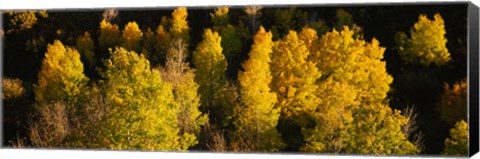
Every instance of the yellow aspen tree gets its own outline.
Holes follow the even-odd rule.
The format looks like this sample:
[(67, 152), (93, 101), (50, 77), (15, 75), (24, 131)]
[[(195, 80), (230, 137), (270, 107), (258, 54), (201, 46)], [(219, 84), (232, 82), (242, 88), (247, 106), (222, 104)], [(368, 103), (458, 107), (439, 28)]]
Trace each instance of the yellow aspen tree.
[(317, 82), (318, 88), (315, 93), (321, 101), (312, 116), (316, 124), (315, 128), (302, 130), (307, 143), (301, 150), (305, 151), (339, 153), (387, 154), (413, 154), (418, 153), (418, 149), (410, 142), (402, 132), (402, 128), (409, 120), (402, 116), (398, 110), (393, 110), (386, 105), (386, 96), (389, 90), (389, 85), (393, 79), (386, 71), (383, 55), (385, 48), (379, 46), (378, 40), (373, 39), (370, 43), (354, 37), (354, 32), (345, 26), (343, 31), (339, 32), (335, 30), (326, 34), (318, 41), (312, 45), (312, 60), (318, 61), (317, 66), (324, 74)]
[(77, 37), (76, 42), (76, 48), (81, 55), (85, 58), (89, 66), (92, 67), (94, 66), (96, 61), (95, 56), (94, 47), (94, 43), (89, 32), (85, 32), (84, 35)]
[(217, 27), (224, 27), (228, 25), (229, 23), (229, 17), (228, 12), (229, 14), (229, 8), (227, 6), (223, 6), (214, 10), (214, 13), (210, 13), (211, 20), (214, 26), (213, 30), (218, 30)]
[(451, 87), (447, 84), (444, 85), (444, 90), (440, 98), (439, 106), (440, 110), (440, 116), (442, 120), (451, 125), (452, 125), (457, 121), (463, 120), (467, 120), (467, 88), (468, 90), (467, 84), (465, 79), (457, 83), (453, 84)]
[(446, 32), (445, 30), (444, 21), (440, 14), (435, 14), (433, 20), (431, 20), (424, 15), (420, 15), (417, 22), (410, 30), (410, 38), (404, 32), (400, 32), (395, 35), (395, 40), (398, 46), (399, 53), (404, 61), (408, 63), (427, 65), (434, 64), (438, 66), (443, 65), (447, 63), (451, 60), (450, 54), (446, 46), (447, 40), (445, 36)]
[(178, 103), (179, 110), (177, 118), (178, 126), (181, 133), (187, 133), (193, 135), (198, 136), (200, 132), (200, 126), (204, 126), (208, 119), (206, 115), (202, 114), (199, 109), (200, 105), (200, 97), (198, 93), (197, 93), (199, 86), (195, 81), (195, 70), (189, 67), (189, 64), (185, 61), (187, 57), (187, 46), (179, 39), (169, 50), (167, 56), (167, 60), (162, 75), (163, 79), (173, 85), (173, 90), (176, 103)]
[(450, 129), (450, 137), (445, 140), (445, 145), (443, 153), (445, 155), (466, 156), (468, 155), (468, 150), (469, 152), (468, 145), (468, 133), (468, 127), (467, 123), (463, 120), (461, 120), (456, 123), (454, 128)]
[(212, 107), (220, 89), (226, 84), (225, 72), (227, 69), (227, 63), (223, 54), (222, 55), (221, 38), (216, 31), (214, 32), (210, 29), (206, 29), (203, 35), (203, 39), (198, 45), (196, 49), (193, 54), (193, 61), (197, 71), (195, 78), (195, 81), (200, 85), (199, 90), (201, 96), (201, 100), (202, 106), (207, 113), (213, 109)]
[(118, 25), (114, 24), (112, 24), (104, 19), (100, 23), (99, 29), (100, 31), (99, 41), (99, 45), (102, 49), (106, 50), (109, 48), (114, 47), (120, 44), (120, 36), (121, 38), (120, 31)]
[(54, 43), (47, 46), (47, 52), (45, 53), (45, 57), (42, 61), (41, 69), (38, 75), (38, 83), (34, 85), (35, 99), (36, 97), (37, 102), (46, 102), (48, 103), (58, 101), (63, 101), (69, 103), (73, 103), (77, 95), (81, 94), (82, 88), (88, 83), (88, 79), (83, 72), (83, 65), (80, 59), (80, 55), (77, 50), (69, 47), (65, 47), (59, 40), (55, 40)]
[(181, 38), (185, 43), (189, 43), (190, 39), (189, 33), (190, 29), (188, 25), (187, 16), (188, 18), (188, 13), (186, 8), (184, 7), (179, 7), (172, 12), (172, 17), (170, 20), (171, 25), (169, 29), (171, 36), (174, 40), (177, 40)]
[(321, 75), (321, 73), (316, 66), (316, 64), (308, 59), (310, 52), (306, 43), (298, 37), (297, 32), (291, 30), (285, 37), (274, 44), (272, 55), (272, 62), (270, 66), (273, 75), (271, 86), (272, 90), (277, 93), (277, 107), (281, 109), (282, 115), (285, 118), (303, 118), (307, 114), (315, 109), (319, 101), (314, 93), (317, 88), (316, 81)]
[(135, 22), (131, 22), (127, 23), (123, 31), (122, 32), (122, 45), (125, 49), (137, 52), (140, 52), (141, 47), (140, 43), (143, 37), (143, 33), (142, 32), (139, 28), (138, 24)]
[(172, 86), (168, 83), (163, 81), (159, 70), (151, 69), (147, 59), (133, 51), (129, 51), (122, 48), (117, 48), (111, 52), (111, 57), (105, 63), (106, 69), (102, 74), (105, 80), (101, 82), (103, 91), (106, 95), (108, 113), (102, 122), (98, 135), (103, 146), (112, 149), (118, 149), (123, 150), (128, 149), (151, 150), (185, 150), (195, 143), (194, 136), (186, 134), (180, 134), (177, 125), (177, 121), (178, 105), (175, 101), (172, 90)]
[(257, 151), (278, 151), (284, 148), (285, 146), (280, 137), (280, 134), (277, 132), (276, 127), (280, 114), (280, 110), (274, 106), (277, 101), (277, 98), (276, 94), (270, 90), (269, 85), (272, 79), (269, 67), (271, 53), (273, 45), (271, 32), (266, 32), (262, 25), (254, 38), (254, 43), (249, 54), (250, 58), (242, 65), (245, 71), (240, 71), (238, 79), (240, 86), (241, 103), (235, 110), (236, 119), (235, 117), (236, 137), (243, 143), (252, 143), (252, 150)]

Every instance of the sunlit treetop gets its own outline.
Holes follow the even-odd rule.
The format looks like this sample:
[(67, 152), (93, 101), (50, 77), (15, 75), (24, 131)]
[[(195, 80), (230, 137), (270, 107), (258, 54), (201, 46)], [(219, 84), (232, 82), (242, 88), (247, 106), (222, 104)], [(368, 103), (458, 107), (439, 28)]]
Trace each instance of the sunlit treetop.
[(463, 120), (461, 120), (456, 123), (454, 128), (450, 129), (450, 137), (445, 140), (445, 145), (443, 154), (446, 155), (454, 155), (459, 156), (457, 155), (466, 156), (468, 155), (468, 127), (467, 123)]
[(416, 63), (424, 65), (428, 65), (433, 64), (439, 66), (443, 65), (447, 63), (451, 60), (450, 54), (446, 46), (447, 40), (445, 36), (446, 33), (445, 28), (444, 21), (440, 14), (435, 14), (433, 20), (431, 20), (424, 15), (420, 15), (417, 23), (414, 24), (413, 28), (410, 29), (410, 38), (405, 33), (401, 32), (396, 34), (395, 37), (396, 42), (399, 48), (398, 49), (402, 59), (408, 63)]
[(123, 45), (122, 45), (125, 49), (133, 51), (140, 52), (141, 46), (141, 44), (140, 43), (143, 37), (143, 33), (142, 32), (139, 28), (138, 24), (135, 22), (128, 22), (130, 23), (126, 24), (124, 29), (122, 33), (122, 37)]
[(223, 27), (227, 25), (228, 23), (229, 15), (228, 17), (229, 9), (229, 8), (225, 6), (221, 7), (220, 7), (216, 9), (215, 9), (214, 13), (210, 13), (210, 17), (212, 18), (212, 22), (214, 25), (215, 26)]
[(176, 9), (172, 12), (172, 19), (170, 20), (171, 26), (169, 30), (171, 34), (174, 39), (182, 38), (183, 40), (184, 41), (188, 43), (190, 39), (189, 34), (190, 29), (189, 28), (187, 19), (188, 15), (187, 9), (185, 7), (181, 7)]
[(110, 24), (112, 23), (105, 21), (107, 20), (102, 20), (100, 23), (99, 29), (100, 31), (99, 42), (99, 46), (103, 49), (108, 49), (109, 47), (113, 47), (119, 45), (120, 39), (120, 33), (119, 26), (115, 24)]
[(55, 40), (54, 43), (47, 46), (47, 52), (45, 53), (45, 57), (42, 62), (41, 69), (38, 75), (38, 84), (34, 85), (34, 89), (36, 100), (40, 102), (49, 102), (62, 101), (69, 102), (73, 101), (78, 94), (82, 91), (82, 87), (86, 85), (88, 78), (83, 73), (83, 65), (80, 59), (80, 55), (77, 50), (69, 47), (65, 47), (59, 40)]

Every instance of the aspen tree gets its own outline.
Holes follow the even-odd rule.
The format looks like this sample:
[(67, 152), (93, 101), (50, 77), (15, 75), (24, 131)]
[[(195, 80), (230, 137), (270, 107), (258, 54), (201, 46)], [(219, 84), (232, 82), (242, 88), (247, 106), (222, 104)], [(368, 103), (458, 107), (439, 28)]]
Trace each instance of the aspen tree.
[(443, 65), (447, 63), (451, 60), (450, 54), (446, 46), (447, 40), (445, 36), (446, 33), (445, 28), (444, 21), (440, 14), (435, 14), (433, 20), (431, 20), (424, 15), (420, 15), (417, 22), (410, 30), (410, 34), (409, 38), (404, 32), (400, 32), (395, 35), (395, 39), (398, 46), (398, 49), (402, 59), (408, 63), (416, 63), (424, 65), (428, 65), (433, 64), (439, 66)]
[(193, 61), (197, 71), (196, 72), (195, 80), (199, 85), (199, 92), (201, 96), (202, 109), (204, 113), (209, 113), (210, 111), (214, 111), (213, 108), (217, 99), (221, 96), (220, 91), (226, 83), (225, 71), (227, 70), (227, 63), (223, 54), (222, 55), (221, 38), (216, 31), (215, 32), (210, 29), (206, 29), (203, 35), (203, 39), (198, 45), (196, 49), (193, 54)]
[(131, 51), (121, 48), (116, 48), (111, 54), (110, 60), (105, 61), (106, 69), (102, 74), (105, 79), (102, 83), (102, 89), (106, 95), (107, 105), (107, 112), (105, 120), (102, 121), (99, 133), (100, 140), (107, 147), (111, 149), (131, 149), (154, 150), (185, 150), (195, 143), (194, 136), (187, 134), (180, 134), (177, 125), (178, 104), (175, 101), (172, 90), (172, 86), (161, 79), (161, 75), (159, 71), (151, 68), (149, 62), (143, 56)]
[(280, 150), (285, 146), (280, 137), (280, 134), (276, 131), (276, 127), (280, 114), (280, 110), (274, 107), (277, 100), (276, 94), (270, 90), (269, 85), (272, 78), (269, 67), (271, 53), (273, 44), (271, 32), (266, 32), (264, 28), (261, 27), (255, 36), (251, 51), (249, 54), (250, 58), (242, 65), (245, 71), (241, 71), (238, 78), (240, 86), (241, 105), (237, 107), (234, 114), (236, 114), (235, 122), (237, 138), (238, 136), (243, 143), (253, 143), (253, 150), (258, 151), (269, 151)]

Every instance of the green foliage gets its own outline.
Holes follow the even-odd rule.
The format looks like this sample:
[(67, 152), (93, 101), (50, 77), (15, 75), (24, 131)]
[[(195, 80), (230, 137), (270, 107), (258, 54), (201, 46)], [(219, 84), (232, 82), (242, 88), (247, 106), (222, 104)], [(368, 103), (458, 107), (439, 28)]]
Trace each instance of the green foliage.
[(59, 40), (55, 40), (54, 43), (47, 46), (47, 52), (45, 53), (45, 57), (42, 62), (41, 69), (38, 75), (38, 83), (34, 87), (35, 97), (38, 102), (46, 102), (63, 101), (69, 103), (74, 102), (84, 86), (88, 83), (88, 78), (83, 73), (83, 65), (80, 59), (80, 55), (77, 50), (69, 47), (65, 47)]
[(352, 28), (354, 24), (352, 15), (343, 9), (337, 9), (336, 12), (336, 16), (337, 22), (335, 24), (335, 28), (338, 30), (343, 30), (341, 29), (345, 26), (349, 26), (347, 27)]
[(171, 47), (167, 55), (167, 60), (162, 74), (164, 80), (168, 82), (173, 85), (173, 90), (176, 103), (178, 103), (179, 110), (177, 118), (178, 123), (179, 131), (199, 136), (200, 130), (200, 126), (204, 126), (208, 119), (207, 115), (203, 115), (199, 110), (200, 104), (200, 97), (197, 93), (199, 86), (194, 80), (195, 76), (195, 70), (189, 67), (188, 63), (185, 61), (187, 53), (186, 45), (180, 39)]
[(238, 78), (240, 85), (241, 104), (235, 111), (236, 119), (235, 117), (236, 135), (244, 143), (253, 143), (252, 150), (259, 151), (277, 151), (283, 149), (285, 146), (281, 140), (280, 135), (276, 130), (277, 121), (280, 115), (280, 110), (274, 107), (277, 100), (276, 94), (270, 91), (269, 85), (272, 78), (269, 67), (271, 53), (273, 44), (272, 39), (272, 35), (270, 32), (266, 32), (264, 28), (260, 26), (260, 29), (255, 36), (251, 51), (249, 54), (250, 58), (242, 65), (245, 71), (241, 71)]
[(212, 32), (211, 29), (206, 29), (203, 35), (203, 39), (198, 45), (196, 49), (193, 54), (193, 61), (195, 65), (197, 72), (195, 77), (195, 81), (200, 85), (199, 91), (201, 95), (202, 107), (203, 107), (209, 110), (215, 100), (216, 96), (221, 88), (226, 84), (225, 72), (227, 69), (227, 63), (223, 54), (222, 55), (221, 38), (217, 32)]
[(127, 23), (122, 33), (122, 40), (123, 44), (122, 45), (125, 49), (133, 51), (139, 52), (141, 48), (140, 42), (142, 41), (143, 35), (142, 31), (139, 28), (138, 24), (135, 22), (130, 22), (128, 23)]
[(89, 32), (85, 32), (83, 36), (78, 36), (76, 40), (76, 48), (81, 55), (86, 59), (90, 67), (94, 67), (94, 66), (96, 62), (94, 48), (94, 43)]
[(275, 25), (272, 26), (272, 29), (273, 39), (278, 39), (283, 37), (284, 35), (289, 34), (290, 30), (294, 30), (296, 31), (300, 30), (304, 26), (307, 21), (308, 15), (307, 13), (297, 9), (296, 7), (292, 7), (288, 9), (277, 9), (274, 14), (275, 14)]
[(468, 127), (467, 123), (463, 120), (461, 120), (456, 123), (454, 128), (450, 129), (450, 138), (445, 139), (445, 146), (443, 154), (446, 155), (467, 156), (468, 154)]
[(467, 85), (466, 80), (462, 80), (461, 82), (457, 83), (456, 83), (451, 87), (447, 84), (444, 85), (444, 90), (441, 96), (439, 104), (441, 119), (448, 123), (452, 125), (457, 121), (463, 120), (467, 120), (467, 89), (468, 89)]
[(318, 36), (324, 35), (326, 33), (330, 30), (330, 28), (324, 21), (318, 20), (320, 21), (315, 21), (308, 24), (307, 27), (315, 30), (316, 31)]
[(177, 126), (178, 105), (175, 101), (172, 91), (172, 86), (162, 80), (159, 71), (150, 69), (150, 64), (144, 57), (134, 52), (121, 48), (117, 48), (114, 52), (112, 50), (110, 59), (105, 62), (107, 69), (101, 74), (106, 80), (102, 82), (102, 87), (108, 101), (106, 118), (102, 122), (102, 126), (98, 134), (104, 146), (113, 149), (132, 149), (155, 150), (185, 150), (195, 143), (193, 135), (187, 134), (179, 134), (179, 130)]
[(220, 35), (222, 40), (221, 41), (221, 47), (222, 45), (224, 55), (228, 58), (229, 64), (231, 64), (232, 58), (236, 56), (240, 52), (242, 48), (242, 44), (240, 40), (239, 41), (240, 36), (238, 35), (237, 28), (232, 25), (228, 23), (228, 7), (221, 7), (217, 9), (216, 9), (214, 13), (210, 13), (210, 15), (212, 19), (212, 23), (214, 24), (213, 29), (214, 31), (219, 32)]
[[(229, 18), (228, 14), (229, 12), (229, 8), (225, 6), (221, 7), (220, 7), (216, 9), (215, 9), (214, 13), (210, 13), (211, 20), (214, 26), (220, 27), (224, 27), (228, 25), (229, 23)], [(217, 30), (216, 28), (215, 30)]]
[(2, 81), (2, 99), (5, 100), (10, 100), (15, 99), (23, 95), (24, 95), (25, 91), (27, 91), (23, 88), (22, 84), (22, 80), (18, 79), (16, 79), (4, 78)]
[(447, 40), (445, 37), (446, 32), (445, 30), (444, 21), (440, 14), (434, 14), (434, 20), (429, 19), (424, 15), (420, 15), (418, 22), (414, 24), (413, 28), (410, 29), (410, 38), (404, 32), (400, 32), (395, 35), (395, 40), (398, 46), (398, 49), (402, 59), (408, 63), (427, 65), (434, 64), (438, 66), (443, 65), (447, 63), (451, 60), (450, 54), (446, 46)]
[(149, 27), (145, 32), (142, 39), (143, 43), (142, 45), (142, 49), (141, 53), (148, 59), (149, 59), (152, 64), (153, 61), (157, 62), (158, 60), (158, 56), (156, 53), (155, 48), (157, 43), (156, 39), (155, 34)]
[(100, 35), (98, 41), (99, 41), (99, 45), (102, 49), (106, 50), (109, 48), (117, 46), (120, 44), (120, 36), (121, 38), (120, 31), (118, 25), (114, 24), (112, 25), (109, 21), (108, 23), (105, 19), (100, 22), (99, 31), (100, 29)]

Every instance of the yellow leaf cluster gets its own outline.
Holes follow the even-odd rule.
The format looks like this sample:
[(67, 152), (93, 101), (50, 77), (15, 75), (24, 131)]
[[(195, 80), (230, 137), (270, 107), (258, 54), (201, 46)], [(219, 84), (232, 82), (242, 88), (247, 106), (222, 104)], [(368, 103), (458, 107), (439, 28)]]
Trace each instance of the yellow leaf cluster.
[(440, 14), (435, 14), (433, 20), (428, 19), (425, 15), (420, 15), (418, 22), (414, 24), (410, 31), (410, 39), (403, 33), (399, 33), (397, 36), (397, 43), (399, 46), (399, 52), (401, 56), (406, 62), (411, 63), (417, 63), (425, 65), (434, 64), (438, 66), (444, 65), (451, 60), (450, 54), (446, 46), (447, 40), (445, 37), (446, 32), (445, 30), (444, 21)]
[(162, 80), (159, 71), (151, 69), (148, 60), (134, 52), (121, 48), (116, 48), (116, 50), (111, 52), (111, 58), (105, 62), (107, 69), (101, 74), (106, 80), (102, 82), (102, 87), (108, 101), (112, 101), (107, 104), (108, 110), (105, 120), (102, 122), (99, 136), (106, 146), (113, 149), (132, 149), (155, 150), (185, 150), (194, 143), (190, 135), (179, 134), (179, 130), (177, 126), (177, 121), (178, 105), (175, 101), (172, 90), (172, 86)]
[(2, 89), (3, 87), (2, 95), (2, 99), (7, 100), (9, 100), (17, 98), (21, 96), (25, 93), (25, 90), (22, 85), (23, 81), (19, 79), (15, 79), (6, 78), (2, 79)]
[(45, 53), (45, 57), (42, 61), (41, 69), (38, 75), (38, 83), (34, 87), (35, 96), (37, 101), (51, 103), (49, 102), (59, 101), (72, 102), (82, 89), (87, 83), (88, 79), (83, 73), (83, 65), (80, 59), (80, 55), (77, 50), (69, 47), (65, 47), (59, 40), (55, 40), (54, 43), (47, 46), (47, 52)]
[(443, 154), (445, 155), (466, 156), (468, 155), (469, 148), (468, 147), (468, 127), (467, 123), (463, 120), (459, 120), (461, 121), (456, 122), (455, 127), (451, 129), (450, 130), (450, 137), (445, 140), (445, 145)]
[(280, 115), (280, 110), (274, 107), (277, 100), (276, 94), (270, 90), (269, 85), (272, 78), (269, 67), (270, 57), (272, 50), (273, 43), (272, 40), (272, 35), (270, 32), (266, 32), (264, 28), (260, 27), (254, 38), (254, 43), (249, 54), (250, 58), (242, 65), (245, 71), (241, 71), (238, 78), (240, 85), (241, 105), (236, 108), (235, 112), (236, 116), (235, 123), (237, 137), (244, 141), (241, 143), (253, 143), (253, 150), (258, 151), (270, 151), (282, 149), (285, 146), (281, 140), (280, 135), (276, 130), (277, 121)]
[(135, 22), (129, 22), (125, 27), (122, 33), (122, 39), (123, 43), (122, 45), (125, 49), (134, 51), (139, 52), (141, 48), (140, 42), (142, 41), (143, 35), (142, 31), (139, 28), (138, 24)]
[(101, 48), (106, 50), (106, 49), (117, 46), (119, 43), (120, 45), (120, 31), (118, 25), (114, 24), (112, 24), (104, 19), (100, 23), (99, 29), (100, 31), (99, 41), (99, 45)]
[(206, 29), (203, 35), (203, 39), (198, 45), (196, 49), (193, 54), (193, 61), (197, 71), (195, 77), (195, 81), (200, 84), (200, 90), (202, 105), (203, 107), (207, 107), (211, 106), (214, 98), (216, 94), (220, 89), (226, 82), (225, 76), (225, 72), (227, 69), (227, 63), (224, 56), (222, 52), (221, 42), (221, 38), (216, 31), (215, 33), (210, 29)]
[(283, 116), (287, 118), (293, 118), (300, 117), (304, 114), (314, 111), (319, 102), (318, 98), (314, 95), (318, 86), (315, 83), (317, 79), (321, 76), (321, 72), (317, 68), (315, 63), (309, 60), (310, 52), (309, 47), (305, 41), (300, 39), (298, 35), (295, 31), (290, 31), (285, 37), (275, 43), (273, 48), (271, 68), (273, 77), (271, 85), (272, 90), (277, 93), (278, 102), (277, 105), (281, 110)]

